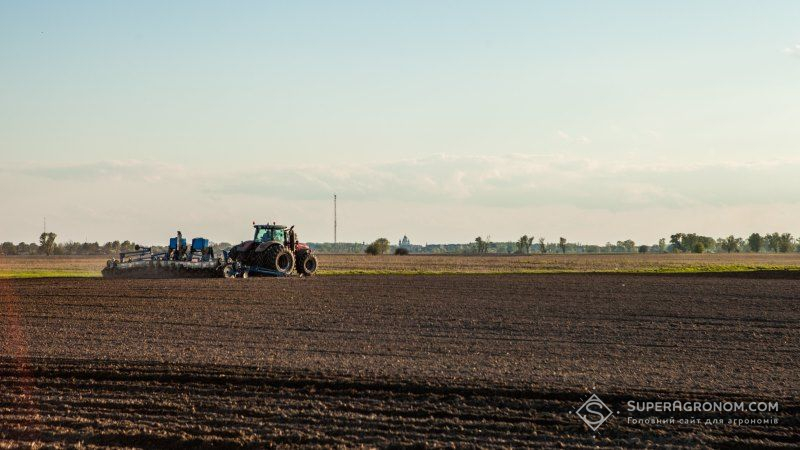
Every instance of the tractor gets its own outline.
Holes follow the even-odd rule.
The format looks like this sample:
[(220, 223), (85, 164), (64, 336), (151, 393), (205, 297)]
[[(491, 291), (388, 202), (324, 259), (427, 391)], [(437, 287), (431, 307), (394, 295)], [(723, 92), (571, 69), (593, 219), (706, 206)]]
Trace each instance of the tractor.
[(223, 275), (227, 277), (257, 275), (287, 276), (293, 271), (302, 276), (309, 276), (314, 274), (317, 268), (317, 260), (308, 245), (298, 241), (294, 226), (289, 227), (273, 224), (253, 224), (255, 231), (253, 239), (242, 243), (231, 248), (227, 255), (228, 264), (223, 267)]

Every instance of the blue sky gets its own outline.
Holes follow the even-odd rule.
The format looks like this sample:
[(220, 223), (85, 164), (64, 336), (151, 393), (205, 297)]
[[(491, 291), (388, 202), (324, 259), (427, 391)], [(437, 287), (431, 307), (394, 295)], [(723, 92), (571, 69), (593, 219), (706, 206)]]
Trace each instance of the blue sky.
[(240, 240), (248, 234), (251, 219), (296, 223), (304, 240), (332, 240), (331, 194), (340, 194), (340, 239), (362, 241), (384, 236), (394, 240), (407, 233), (415, 243), (466, 241), (479, 234), (501, 241), (524, 234), (599, 243), (629, 238), (648, 243), (680, 230), (716, 235), (783, 230), (799, 234), (800, 142), (800, 2), (511, 2), (432, 2), (168, 2), (5, 2), (0, 5), (0, 206), (15, 213), (0, 217), (0, 240), (34, 240), (44, 215), (63, 239), (162, 241), (177, 228), (217, 240)]

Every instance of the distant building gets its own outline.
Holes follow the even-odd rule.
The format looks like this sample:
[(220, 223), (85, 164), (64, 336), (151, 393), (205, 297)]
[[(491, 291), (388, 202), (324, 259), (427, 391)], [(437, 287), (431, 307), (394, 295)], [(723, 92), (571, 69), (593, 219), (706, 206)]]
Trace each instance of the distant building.
[(402, 239), (399, 241), (398, 246), (399, 247), (404, 248), (408, 248), (412, 246), (412, 245), (410, 241), (406, 235), (404, 235)]

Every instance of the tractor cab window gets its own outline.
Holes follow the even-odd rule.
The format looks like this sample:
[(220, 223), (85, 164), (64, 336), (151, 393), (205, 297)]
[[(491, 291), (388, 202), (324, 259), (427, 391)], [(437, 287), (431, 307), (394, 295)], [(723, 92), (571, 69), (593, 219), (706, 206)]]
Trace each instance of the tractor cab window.
[(271, 230), (264, 228), (259, 228), (256, 232), (255, 241), (258, 242), (262, 242), (271, 240)]
[(281, 229), (275, 229), (261, 228), (256, 231), (255, 240), (257, 242), (262, 242), (273, 241), (284, 242), (285, 230)]

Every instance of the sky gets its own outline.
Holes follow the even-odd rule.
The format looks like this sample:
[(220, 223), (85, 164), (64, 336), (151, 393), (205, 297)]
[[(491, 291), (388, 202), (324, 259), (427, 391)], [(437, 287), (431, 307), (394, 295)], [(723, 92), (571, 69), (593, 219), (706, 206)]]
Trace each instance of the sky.
[(252, 236), (251, 221), (295, 224), (302, 241), (333, 241), (333, 193), (338, 195), (338, 241), (397, 240), (407, 234), (413, 243), (467, 242), (480, 235), (495, 241), (514, 240), (523, 234), (590, 244), (630, 239), (647, 244), (679, 231), (721, 236), (777, 231), (800, 233), (800, 2), (792, 1), (604, 1), (461, 1), (125, 2), (0, 2), (0, 241), (36, 241), (47, 216), (48, 231), (57, 232), (61, 241), (128, 239), (145, 243), (163, 243), (179, 229), (186, 235), (236, 243)]

